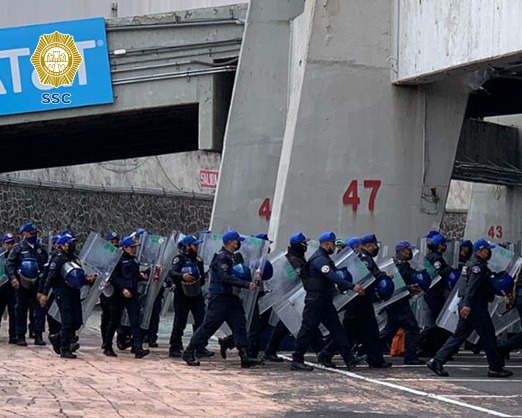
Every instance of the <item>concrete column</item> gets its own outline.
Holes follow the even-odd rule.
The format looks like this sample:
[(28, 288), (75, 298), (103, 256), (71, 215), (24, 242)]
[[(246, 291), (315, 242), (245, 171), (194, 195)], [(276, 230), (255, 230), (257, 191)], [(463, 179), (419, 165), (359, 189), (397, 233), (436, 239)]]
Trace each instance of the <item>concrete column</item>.
[(451, 78), (423, 87), (396, 87), (391, 84), (390, 75), (392, 8), (388, 0), (316, 0), (306, 2), (301, 22), (293, 39), (299, 39), (300, 57), (292, 84), (289, 110), (269, 232), (278, 248), (284, 247), (290, 234), (300, 229), (313, 237), (327, 229), (335, 230), (342, 237), (374, 231), (389, 245), (400, 239), (414, 240), (428, 229), (439, 225), (442, 217), (468, 94), (460, 80)]
[(243, 41), (240, 59), (225, 136), (219, 184), (214, 204), (211, 226), (212, 231), (220, 232), (227, 227), (233, 227), (247, 234), (266, 232), (268, 228), (268, 205), (263, 206), (267, 211), (260, 211), (267, 216), (259, 216), (260, 209), (264, 202), (272, 199), (275, 186), (287, 114), (290, 44), (290, 20), (302, 12), (304, 0), (251, 0)]

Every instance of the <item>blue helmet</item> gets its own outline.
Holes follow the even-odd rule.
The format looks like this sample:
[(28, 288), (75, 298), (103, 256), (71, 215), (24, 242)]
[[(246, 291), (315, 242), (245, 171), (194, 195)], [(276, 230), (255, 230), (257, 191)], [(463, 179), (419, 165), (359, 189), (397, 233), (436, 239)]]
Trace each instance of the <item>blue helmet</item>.
[(492, 278), (492, 283), (495, 294), (500, 296), (504, 296), (512, 292), (514, 285), (514, 278), (507, 273), (506, 273), (501, 276), (493, 275)]
[(348, 282), (353, 283), (353, 277), (346, 267), (341, 268), (336, 270), (336, 275), (341, 279)]
[(235, 264), (232, 269), (233, 271), (234, 276), (238, 278), (246, 281), (250, 281), (252, 277), (251, 271), (249, 267), (246, 265), (241, 263), (239, 264)]
[(80, 265), (75, 262), (66, 262), (62, 267), (62, 275), (65, 279), (65, 282), (71, 287), (76, 289), (80, 289), (87, 284), (86, 275), (85, 277), (85, 272)]
[(425, 292), (429, 290), (431, 283), (431, 278), (427, 271), (423, 269), (423, 271), (418, 273), (415, 275), (413, 275), (412, 279), (413, 283), (418, 285)]
[(186, 263), (182, 268), (181, 270), (182, 274), (187, 273), (189, 274), (197, 280), (200, 278), (200, 272), (196, 264), (192, 263)]
[(39, 267), (36, 259), (32, 258), (26, 258), (22, 260), (22, 261), (17, 271), (20, 278), (20, 282), (23, 287), (27, 289), (33, 288), (36, 284), (39, 274)]
[(262, 273), (261, 278), (263, 281), (266, 280), (270, 280), (273, 276), (274, 271), (272, 263), (270, 261), (266, 260), (264, 264)]
[(376, 282), (375, 289), (375, 293), (377, 300), (381, 301), (385, 301), (391, 298), (395, 290), (395, 286), (393, 280), (386, 276), (380, 279)]
[(447, 276), (446, 281), (446, 285), (449, 289), (453, 289), (457, 283), (461, 275), (461, 271), (459, 269), (455, 269)]

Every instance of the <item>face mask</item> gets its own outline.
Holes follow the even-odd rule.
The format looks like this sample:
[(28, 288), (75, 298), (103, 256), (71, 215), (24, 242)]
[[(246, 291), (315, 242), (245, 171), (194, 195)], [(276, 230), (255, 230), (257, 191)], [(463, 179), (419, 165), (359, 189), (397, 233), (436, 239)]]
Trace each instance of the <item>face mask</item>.
[(404, 258), (406, 261), (410, 261), (413, 257), (413, 255), (412, 251), (408, 251), (405, 256)]
[(235, 251), (238, 251), (241, 247), (241, 242), (239, 241), (237, 241), (236, 247)]
[(380, 250), (378, 246), (372, 251), (372, 254), (371, 252), (372, 257), (376, 257), (379, 253), (379, 249)]
[(74, 244), (69, 244), (68, 249), (67, 247), (67, 252), (71, 254), (75, 252), (76, 250), (76, 245)]
[(330, 247), (326, 250), (329, 255), (332, 255), (334, 253), (335, 249), (335, 247)]
[(33, 245), (37, 242), (38, 238), (37, 235), (33, 235), (35, 236), (31, 236), (26, 239), (29, 244)]
[(492, 256), (492, 254), (491, 250), (488, 250), (488, 254), (486, 258), (486, 261), (490, 260)]

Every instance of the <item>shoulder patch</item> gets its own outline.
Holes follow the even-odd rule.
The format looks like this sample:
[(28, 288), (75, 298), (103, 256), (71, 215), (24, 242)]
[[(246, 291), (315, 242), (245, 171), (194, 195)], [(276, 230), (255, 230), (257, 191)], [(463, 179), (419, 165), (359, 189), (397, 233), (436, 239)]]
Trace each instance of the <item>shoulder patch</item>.
[(476, 274), (479, 273), (480, 273), (481, 270), (479, 266), (476, 266), (472, 267), (472, 272)]
[(436, 261), (433, 265), (435, 269), (439, 269), (441, 267), (441, 263), (440, 261)]
[(41, 254), (42, 253), (42, 249), (40, 248), (37, 249), (37, 254)]
[(49, 269), (53, 270), (56, 269), (56, 265), (57, 266), (55, 262), (54, 261), (49, 264)]
[(227, 264), (223, 264), (220, 266), (221, 270), (226, 271), (228, 271), (229, 267)]
[(330, 267), (328, 265), (324, 265), (323, 267), (322, 265), (321, 272), (325, 274), (330, 272)]
[(180, 259), (177, 255), (173, 260), (172, 263), (175, 264), (179, 263)]

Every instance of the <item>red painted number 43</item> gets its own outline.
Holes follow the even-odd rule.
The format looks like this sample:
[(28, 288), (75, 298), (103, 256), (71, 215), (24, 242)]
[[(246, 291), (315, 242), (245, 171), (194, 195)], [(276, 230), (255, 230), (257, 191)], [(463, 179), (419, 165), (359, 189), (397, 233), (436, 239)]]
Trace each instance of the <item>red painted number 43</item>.
[(492, 238), (492, 239), (496, 238), (501, 239), (503, 236), (503, 230), (502, 226), (498, 225), (499, 226), (492, 226), (489, 228), (487, 233), (488, 237)]
[[(353, 179), (344, 193), (342, 199), (343, 204), (347, 206), (352, 206), (353, 211), (357, 211), (358, 207), (361, 203), (361, 199), (359, 195), (358, 181)], [(379, 188), (381, 187), (381, 180), (363, 180), (363, 189), (371, 189), (370, 196), (369, 195), (368, 209), (373, 212), (375, 208), (375, 202)]]

